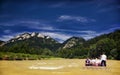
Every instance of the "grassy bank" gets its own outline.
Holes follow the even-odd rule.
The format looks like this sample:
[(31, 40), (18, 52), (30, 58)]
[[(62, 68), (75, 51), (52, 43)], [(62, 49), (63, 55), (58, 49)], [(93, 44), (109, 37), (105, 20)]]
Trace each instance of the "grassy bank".
[(43, 55), (29, 54), (19, 53), (5, 52), (0, 52), (0, 60), (37, 60), (46, 59), (59, 58), (57, 57), (51, 56)]

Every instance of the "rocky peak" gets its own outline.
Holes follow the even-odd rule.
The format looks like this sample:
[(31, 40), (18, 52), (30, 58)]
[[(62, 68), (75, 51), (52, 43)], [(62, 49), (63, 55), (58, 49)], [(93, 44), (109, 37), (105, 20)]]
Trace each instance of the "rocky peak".
[[(24, 33), (16, 36), (8, 41), (7, 40), (8, 44), (10, 42), (15, 42), (15, 41), (28, 39), (34, 37), (41, 38), (45, 38), (45, 35), (44, 35), (40, 33), (32, 32), (34, 33)], [(46, 36), (46, 40), (47, 39), (50, 37)]]
[(37, 37), (44, 38), (46, 37), (42, 34), (38, 33)]
[(32, 37), (36, 35), (36, 33), (34, 32), (32, 33), (31, 34)]
[(68, 48), (70, 48), (79, 44), (83, 44), (83, 43), (85, 40), (83, 38), (79, 37), (72, 37), (70, 38), (63, 43), (63, 49)]
[(29, 33), (25, 33), (20, 36), (24, 39), (27, 39), (31, 37), (31, 35)]

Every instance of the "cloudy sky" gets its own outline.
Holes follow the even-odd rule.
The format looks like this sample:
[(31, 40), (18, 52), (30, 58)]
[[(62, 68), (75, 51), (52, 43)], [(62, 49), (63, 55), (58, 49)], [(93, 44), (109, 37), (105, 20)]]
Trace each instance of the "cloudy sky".
[(117, 29), (120, 29), (120, 1), (118, 0), (0, 0), (0, 40), (6, 41), (15, 36), (22, 33), (27, 32), (38, 32), (42, 34), (48, 35), (54, 38), (60, 42), (62, 42), (72, 36), (77, 36), (85, 38), (86, 40), (105, 33), (109, 33)]

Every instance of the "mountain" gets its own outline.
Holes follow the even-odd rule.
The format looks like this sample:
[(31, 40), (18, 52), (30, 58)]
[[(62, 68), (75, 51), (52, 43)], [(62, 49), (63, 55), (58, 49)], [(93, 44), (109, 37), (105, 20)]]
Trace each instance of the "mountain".
[[(39, 33), (24, 33), (17, 36), (13, 38), (6, 42), (0, 41), (0, 46), (1, 44), (0, 51), (0, 56), (2, 59), (4, 55), (5, 57), (4, 53), (10, 52), (15, 53), (23, 53), (22, 55), (22, 57), (26, 56), (24, 54), (33, 54), (47, 56), (57, 56), (65, 58), (84, 58), (89, 57), (93, 58), (98, 57), (100, 56), (102, 52), (105, 52), (109, 59), (116, 59), (120, 60), (120, 30), (114, 30), (116, 31), (106, 34), (104, 34), (88, 40), (83, 39), (85, 38), (79, 37), (72, 37), (63, 42), (62, 44), (55, 40), (49, 36), (44, 35)], [(27, 58), (30, 55), (26, 55)], [(17, 55), (19, 58), (19, 54)], [(11, 54), (14, 55), (15, 57), (15, 54)], [(2, 51), (3, 53), (3, 54), (1, 53)], [(9, 57), (11, 57), (10, 55)]]
[(115, 31), (108, 34), (108, 37), (115, 40), (117, 42), (119, 42), (120, 40), (119, 41), (120, 37), (120, 30), (115, 30)]
[(120, 38), (119, 40), (120, 36), (120, 30), (115, 30), (115, 31), (110, 33), (101, 35), (96, 37), (89, 40), (84, 43), (84, 47), (89, 49), (90, 51), (89, 52), (89, 56), (92, 57), (99, 57), (104, 51), (105, 53), (108, 57), (108, 59), (119, 59), (120, 61)]
[[(46, 36), (42, 34), (33, 32), (34, 33), (25, 33), (18, 35), (17, 36), (13, 38), (6, 42), (9, 43), (22, 40), (26, 40), (34, 37), (44, 39), (50, 39), (51, 37), (50, 36)], [(55, 40), (54, 39), (54, 41), (55, 41)], [(56, 42), (57, 42), (57, 41), (56, 40)]]
[(63, 41), (62, 47), (63, 49), (75, 47), (75, 46), (83, 44), (85, 41), (86, 40), (81, 37), (72, 37), (70, 38), (64, 42)]
[(18, 35), (15, 37), (6, 42), (4, 46), (2, 47), (6, 48), (3, 50), (6, 51), (11, 52), (20, 53), (18, 52), (23, 53), (38, 54), (44, 53), (42, 52), (46, 50), (48, 51), (52, 51), (55, 52), (61, 44), (60, 43), (49, 36), (46, 36), (42, 34), (38, 33), (34, 33), (36, 32), (32, 33), (25, 33)]

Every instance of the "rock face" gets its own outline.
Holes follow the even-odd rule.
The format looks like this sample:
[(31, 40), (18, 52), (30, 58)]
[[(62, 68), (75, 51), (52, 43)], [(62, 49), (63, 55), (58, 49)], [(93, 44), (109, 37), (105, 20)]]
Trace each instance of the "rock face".
[(77, 45), (83, 44), (85, 41), (83, 38), (79, 37), (72, 37), (67, 40), (61, 44), (57, 41), (49, 36), (44, 35), (40, 33), (32, 32), (34, 33), (25, 33), (18, 35), (15, 37), (6, 42), (2, 43), (1, 46), (6, 45), (12, 44), (13, 45), (19, 43), (26, 43), (30, 45), (30, 46), (34, 46), (40, 48), (47, 48), (52, 49), (53, 47), (53, 50), (55, 46), (55, 49), (60, 48), (60, 49), (64, 49), (73, 47)]
[(26, 45), (26, 48), (30, 49), (28, 48), (39, 49), (44, 49), (57, 50), (57, 49), (60, 45), (60, 43), (54, 39), (49, 36), (48, 36), (38, 33), (32, 32), (34, 33), (25, 33), (18, 35), (15, 37), (6, 42), (6, 43), (0, 45), (6, 45), (4, 46), (12, 47), (16, 46), (16, 45), (21, 47)]
[(50, 39), (51, 37), (50, 36), (46, 36), (40, 33), (36, 33), (35, 32), (31, 33), (25, 33), (18, 35), (17, 36), (13, 38), (6, 42), (10, 43), (8, 42), (13, 42), (17, 41), (24, 40), (34, 37), (46, 39)]
[(77, 45), (83, 44), (85, 41), (83, 38), (79, 37), (72, 37), (70, 38), (64, 42), (62, 48), (64, 49), (73, 47)]
[(62, 44), (57, 41), (49, 36), (45, 35), (44, 35), (40, 33), (32, 32), (34, 33), (25, 33), (18, 35), (15, 37), (6, 42), (1, 44), (1, 46), (5, 45), (6, 46), (12, 46), (10, 47), (14, 46), (13, 47), (17, 45), (23, 47), (21, 46), (28, 45), (26, 47), (30, 48), (39, 49), (45, 49), (46, 48), (52, 50), (56, 50), (60, 48), (61, 49), (71, 48), (75, 46), (83, 44), (85, 41), (83, 38), (79, 37), (72, 37), (67, 40), (63, 43)]
[(74, 46), (75, 44), (76, 46), (76, 42), (74, 41), (68, 41), (63, 48), (63, 49), (66, 48), (70, 48)]
[(32, 37), (36, 35), (36, 33), (34, 31), (31, 35)]
[(39, 33), (37, 36), (37, 37), (44, 38), (45, 38), (45, 36)]

